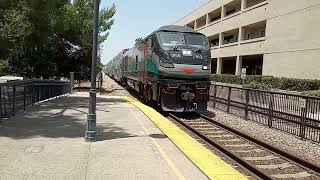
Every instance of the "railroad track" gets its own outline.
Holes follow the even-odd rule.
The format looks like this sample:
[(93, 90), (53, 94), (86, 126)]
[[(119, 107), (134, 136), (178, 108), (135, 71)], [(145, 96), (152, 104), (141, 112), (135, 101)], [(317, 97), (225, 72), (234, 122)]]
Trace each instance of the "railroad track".
[(309, 180), (320, 179), (320, 167), (313, 164), (272, 146), (258, 140), (243, 133), (233, 129), (213, 120), (211, 118), (201, 114), (192, 115), (192, 117), (183, 115), (180, 115), (184, 117), (178, 117), (177, 115), (170, 113), (169, 117), (189, 131), (200, 139), (206, 142), (209, 146), (225, 155), (229, 159), (234, 162), (240, 167), (255, 177), (259, 179), (307, 179)]

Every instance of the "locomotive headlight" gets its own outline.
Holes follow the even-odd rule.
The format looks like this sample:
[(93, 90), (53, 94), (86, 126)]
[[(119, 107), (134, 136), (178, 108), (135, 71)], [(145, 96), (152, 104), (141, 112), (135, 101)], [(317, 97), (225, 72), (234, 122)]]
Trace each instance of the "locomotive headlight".
[(202, 70), (203, 69), (204, 70), (208, 70), (209, 69), (208, 66), (203, 66)]
[(193, 51), (189, 50), (184, 49), (183, 51), (182, 49), (182, 54), (185, 56), (192, 56), (192, 52)]

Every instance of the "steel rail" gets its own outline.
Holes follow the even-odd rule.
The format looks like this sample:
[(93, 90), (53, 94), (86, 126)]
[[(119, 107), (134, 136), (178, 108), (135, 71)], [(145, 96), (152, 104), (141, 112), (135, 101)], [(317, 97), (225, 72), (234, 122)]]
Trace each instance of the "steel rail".
[(215, 142), (205, 135), (201, 133), (184, 122), (179, 118), (171, 113), (169, 113), (169, 117), (170, 117), (177, 122), (190, 131), (201, 139), (206, 142), (225, 155), (242, 167), (247, 171), (256, 177), (261, 179), (268, 180), (273, 180), (276, 179), (271, 176), (262, 171), (258, 168), (244, 160), (243, 159), (227, 149)]
[(211, 118), (202, 114), (197, 114), (201, 117), (211, 123), (227, 131), (232, 133), (256, 144), (276, 154), (285, 159), (295, 163), (297, 165), (301, 167), (314, 173), (315, 174), (320, 176), (320, 166), (314, 164), (298, 157), (287, 152), (271, 145), (257, 139), (253, 137), (234, 129), (223, 124), (214, 120)]

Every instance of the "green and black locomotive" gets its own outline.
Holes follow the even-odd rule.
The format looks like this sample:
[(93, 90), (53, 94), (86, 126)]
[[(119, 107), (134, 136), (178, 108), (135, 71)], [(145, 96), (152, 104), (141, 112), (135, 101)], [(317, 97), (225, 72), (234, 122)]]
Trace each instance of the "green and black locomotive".
[(190, 28), (182, 26), (168, 25), (170, 26), (164, 26), (155, 31), (145, 38), (141, 43), (137, 44), (132, 48), (123, 50), (113, 59), (107, 65), (107, 74), (123, 84), (132, 88), (140, 93), (147, 101), (158, 103), (164, 111), (181, 112), (206, 111), (209, 94), (210, 83), (209, 79), (211, 58), (210, 48), (206, 36)]

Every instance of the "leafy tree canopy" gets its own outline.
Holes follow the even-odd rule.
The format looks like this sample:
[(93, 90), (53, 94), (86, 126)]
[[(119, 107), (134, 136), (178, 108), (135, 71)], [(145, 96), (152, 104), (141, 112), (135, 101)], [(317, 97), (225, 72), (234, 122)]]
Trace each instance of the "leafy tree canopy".
[[(74, 0), (72, 4), (69, 0), (2, 0), (0, 3), (0, 75), (5, 74), (18, 75), (32, 78), (35, 77), (42, 77), (46, 78), (55, 77), (67, 77), (71, 71), (75, 71), (90, 72), (93, 26), (93, 14), (94, 0)], [(99, 49), (101, 49), (101, 45), (108, 37), (108, 33), (114, 22), (113, 17), (116, 11), (115, 4), (110, 7), (100, 10), (99, 25)], [(99, 57), (98, 65), (101, 70), (102, 64)]]
[(135, 40), (135, 45), (136, 47), (140, 45), (142, 42), (143, 44), (143, 39), (144, 38), (140, 37), (136, 39)]

